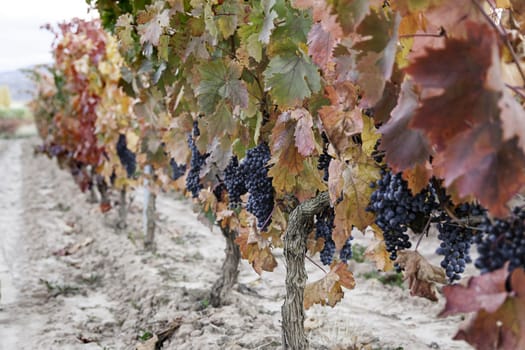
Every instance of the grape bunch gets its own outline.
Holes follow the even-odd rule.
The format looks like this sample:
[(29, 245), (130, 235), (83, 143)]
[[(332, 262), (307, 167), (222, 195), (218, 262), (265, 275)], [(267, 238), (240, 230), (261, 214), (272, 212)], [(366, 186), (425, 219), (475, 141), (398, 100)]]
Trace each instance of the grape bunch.
[(186, 186), (187, 190), (191, 192), (193, 198), (196, 198), (203, 187), (200, 181), (200, 173), (201, 169), (204, 164), (206, 159), (210, 154), (201, 154), (198, 149), (195, 143), (194, 138), (201, 134), (200, 133), (197, 122), (194, 122), (193, 127), (193, 136), (188, 134), (188, 141), (187, 141), (191, 151), (190, 169), (186, 178)]
[(334, 226), (334, 218), (335, 216), (334, 209), (330, 207), (326, 209), (318, 215), (316, 216), (315, 229), (315, 239), (324, 238), (324, 246), (320, 253), (320, 257), (321, 261), (324, 265), (330, 265), (332, 261), (335, 251), (335, 243), (332, 238), (332, 233)]
[(483, 232), (474, 235), (474, 241), (477, 245), (479, 256), (475, 262), (475, 266), (483, 273), (493, 271), (504, 266), (506, 262), (509, 262), (509, 270), (511, 271), (519, 267), (525, 268), (525, 208), (517, 207), (513, 211), (511, 216), (505, 220), (501, 219), (497, 219), (491, 222), (489, 218), (485, 216), (482, 223), (477, 227)]
[(186, 164), (178, 164), (173, 157), (170, 159), (171, 175), (171, 179), (175, 181), (184, 175), (186, 171)]
[(246, 193), (247, 191), (245, 184), (246, 180), (246, 172), (243, 166), (239, 165), (237, 156), (233, 156), (224, 171), (224, 183), (226, 187), (227, 191), (229, 195), (229, 204), (230, 208), (238, 206), (241, 202), (240, 197)]
[[(439, 233), (438, 238), (441, 242), (439, 247), (436, 251), (436, 253), (444, 256), (440, 266), (445, 269), (447, 277), (451, 283), (461, 278), (460, 274), (464, 272), (466, 264), (472, 262), (470, 255), (470, 250), (473, 240), (474, 233), (472, 229), (466, 226), (455, 223), (453, 219), (444, 211), (437, 219), (437, 226)], [(459, 219), (464, 219), (473, 216), (478, 216), (482, 214), (482, 209), (477, 205), (467, 203), (463, 203), (455, 208), (454, 213), (455, 217)]]
[(352, 258), (352, 248), (351, 241), (353, 238), (351, 235), (346, 241), (344, 245), (341, 249), (339, 253), (340, 260), (346, 263), (348, 260)]
[(369, 204), (367, 210), (375, 214), (375, 223), (384, 231), (384, 238), (387, 250), (390, 254), (390, 259), (394, 261), (397, 257), (397, 251), (410, 248), (411, 244), (408, 234), (406, 232), (408, 228), (416, 228), (420, 222), (427, 220), (433, 210), (438, 207), (434, 191), (430, 185), (414, 196), (411, 192), (406, 181), (402, 179), (401, 173), (395, 174), (385, 170), (381, 170), (382, 178), (375, 183), (371, 183), (371, 187), (376, 189), (371, 195)]
[(332, 158), (327, 152), (329, 141), (325, 133), (322, 134), (324, 144), (323, 147), (323, 153), (319, 156), (317, 168), (324, 171), (323, 177), (323, 181), (328, 181), (329, 177), (329, 165)]
[(256, 216), (257, 220), (257, 227), (263, 231), (269, 226), (274, 206), (274, 192), (272, 183), (272, 179), (268, 175), (268, 166), (267, 164), (271, 157), (270, 150), (266, 143), (260, 143), (259, 145), (249, 150), (242, 164), (242, 168), (245, 178), (245, 186), (249, 194), (249, 196), (246, 208), (249, 212)]
[(126, 170), (128, 178), (131, 178), (134, 174), (136, 170), (136, 157), (134, 153), (127, 148), (127, 142), (125, 134), (120, 134), (116, 146), (116, 151), (122, 165)]

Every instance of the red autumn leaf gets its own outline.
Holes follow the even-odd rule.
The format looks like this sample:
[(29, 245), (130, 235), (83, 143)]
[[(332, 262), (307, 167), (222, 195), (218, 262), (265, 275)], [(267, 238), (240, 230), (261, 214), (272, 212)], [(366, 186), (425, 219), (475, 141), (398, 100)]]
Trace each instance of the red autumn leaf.
[(467, 326), (459, 330), (454, 339), (459, 340), (464, 340), (477, 349), (482, 350), (502, 349), (507, 350), (521, 349), (525, 348), (525, 272), (522, 268), (514, 270), (510, 276), (506, 266), (501, 269), (481, 276), (471, 278), (467, 286), (458, 285), (448, 286), (443, 290), (448, 302), (440, 316), (445, 316), (467, 312), (476, 312)]
[(299, 108), (291, 112), (291, 118), (297, 122), (294, 135), (295, 139), (295, 145), (302, 156), (306, 157), (311, 155), (315, 149), (315, 140), (313, 132), (313, 122), (311, 114), (307, 110), (303, 108)]
[(525, 299), (508, 298), (502, 306), (495, 313), (490, 313), (484, 310), (479, 311), (474, 320), (466, 328), (459, 331), (454, 338), (456, 340), (464, 340), (473, 346), (478, 350), (491, 350), (495, 349), (510, 350), (525, 349)]
[(448, 39), (443, 49), (428, 49), (426, 55), (416, 59), (406, 70), (413, 78), (416, 84), (422, 88), (422, 105), (416, 110), (411, 122), (411, 126), (424, 131), (431, 142), (439, 151), (445, 147), (450, 138), (481, 123), (486, 122), (498, 116), (498, 104), (499, 93), (485, 88), (485, 84), (488, 72), (493, 62), (491, 53), (497, 45), (496, 39), (492, 31), (487, 25), (469, 22), (470, 31), (467, 39)]
[(343, 35), (342, 30), (334, 15), (329, 15), (329, 11), (322, 11), (323, 16), (320, 22), (313, 25), (308, 35), (308, 49), (314, 63), (325, 69), (332, 58), (332, 54), (335, 47), (338, 43)]
[(320, 66), (322, 68), (326, 67), (326, 65), (332, 57), (332, 52), (335, 45), (336, 41), (333, 37), (329, 32), (325, 31), (320, 23), (315, 23), (312, 27), (308, 35), (308, 44), (309, 42), (308, 52), (312, 57), (313, 62)]
[(505, 282), (508, 275), (507, 269), (505, 268), (494, 272), (471, 278), (466, 286), (458, 284), (445, 286), (443, 292), (447, 300), (445, 308), (438, 316), (445, 317), (451, 315), (476, 311), (484, 309), (492, 313), (501, 306), (507, 297), (507, 292), (505, 288)]
[(444, 48), (428, 49), (426, 56), (419, 56), (406, 70), (420, 87), (422, 97), (420, 107), (416, 109), (409, 125), (424, 132), (436, 153), (433, 163), (434, 173), (444, 179), (444, 185), (463, 198), (473, 195), (495, 216), (504, 216), (509, 213), (506, 204), (525, 184), (525, 157), (524, 148), (525, 130), (518, 120), (519, 116), (524, 115), (523, 109), (504, 92), (497, 42), (492, 28), (487, 25), (466, 20), (464, 27), (467, 31), (466, 37), (462, 39), (446, 39)]
[(464, 133), (449, 141), (449, 145), (445, 151), (437, 155), (434, 162), (434, 170), (437, 175), (445, 179), (445, 186), (454, 185), (460, 197), (464, 198), (472, 194), (495, 216), (503, 217), (509, 213), (506, 204), (525, 184), (525, 156), (523, 152), (518, 146), (517, 138), (504, 142), (500, 140), (501, 135), (494, 135), (494, 131), (498, 128), (488, 123), (482, 128), (477, 128), (473, 131)]
[(386, 160), (389, 165), (394, 171), (399, 172), (412, 167), (418, 164), (422, 164), (429, 159), (430, 151), (430, 147), (427, 139), (422, 131), (409, 128), (408, 126), (414, 115), (415, 110), (418, 108), (419, 100), (412, 82), (408, 80), (401, 85), (401, 91), (397, 105), (392, 112), (390, 120), (379, 129), (379, 132), (383, 134), (380, 149), (385, 151)]

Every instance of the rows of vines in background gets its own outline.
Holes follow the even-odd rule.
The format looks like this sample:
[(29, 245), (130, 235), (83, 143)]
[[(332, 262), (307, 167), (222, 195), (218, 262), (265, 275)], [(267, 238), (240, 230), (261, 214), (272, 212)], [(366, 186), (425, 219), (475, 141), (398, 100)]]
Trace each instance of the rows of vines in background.
[[(119, 189), (133, 183), (132, 177), (136, 168), (131, 161), (128, 167), (120, 161), (116, 145), (120, 134), (125, 135), (130, 127), (130, 109), (133, 102), (118, 85), (121, 66), (120, 57), (116, 47), (115, 39), (106, 33), (97, 21), (86, 21), (75, 19), (70, 22), (59, 24), (57, 30), (49, 25), (45, 27), (56, 35), (52, 50), (55, 59), (53, 65), (40, 67), (32, 72), (37, 88), (37, 94), (31, 105), (43, 144), (38, 147), (39, 151), (57, 159), (59, 165), (70, 170), (83, 192), (93, 186), (98, 186), (103, 197), (101, 204), (102, 211), (110, 210), (111, 204), (106, 196), (108, 183)], [(133, 147), (133, 143), (129, 142), (127, 147)]]
[[(509, 211), (525, 183), (524, 103), (524, 8), (520, 1), (437, 0), (432, 2), (363, 0), (343, 1), (277, 0), (259, 1), (100, 1), (95, 2), (105, 26), (115, 33), (124, 63), (121, 84), (134, 101), (128, 120), (122, 115), (128, 137), (141, 145), (136, 158), (141, 165), (153, 165), (158, 182), (172, 187), (165, 170), (170, 164), (186, 171), (175, 187), (180, 188), (184, 179), (192, 195), (225, 226), (240, 233), (238, 240), (242, 252), (258, 272), (271, 270), (277, 265), (271, 248), (281, 246), (291, 208), (327, 190), (333, 206), (316, 217), (316, 230), (308, 238), (309, 253), (321, 252), (322, 261), (331, 265), (331, 272), (321, 281), (305, 290), (305, 306), (317, 303), (334, 305), (343, 297), (341, 285), (352, 289), (353, 279), (345, 264), (352, 230), (372, 227), (378, 242), (367, 251), (380, 269), (389, 270), (394, 262), (405, 271), (413, 294), (435, 299), (434, 282), (444, 282), (445, 272), (408, 248), (408, 228), (425, 235), (430, 225), (437, 225), (443, 244), (439, 253), (446, 255), (442, 266), (451, 282), (458, 278), (467, 259), (469, 245), (476, 242), (482, 259), (477, 264), (485, 274), (471, 281), (468, 288), (457, 285), (444, 288), (448, 303), (444, 314), (477, 311), (475, 318), (456, 336), (482, 349), (489, 343), (507, 349), (523, 347), (524, 307), (523, 215), (520, 208)], [(511, 269), (498, 270), (509, 259)], [(493, 296), (493, 303), (482, 302), (487, 295)], [(99, 125), (107, 124), (101, 113)], [(489, 215), (508, 219), (495, 221)]]

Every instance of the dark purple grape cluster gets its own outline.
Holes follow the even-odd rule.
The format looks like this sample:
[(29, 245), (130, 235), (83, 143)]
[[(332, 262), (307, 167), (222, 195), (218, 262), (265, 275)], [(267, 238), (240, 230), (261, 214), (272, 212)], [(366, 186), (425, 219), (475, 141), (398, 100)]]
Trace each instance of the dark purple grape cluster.
[(246, 173), (243, 166), (239, 165), (237, 156), (233, 156), (224, 171), (224, 184), (226, 185), (227, 191), (229, 195), (229, 204), (230, 208), (240, 205), (241, 201), (240, 197), (246, 193), (247, 191), (245, 184), (246, 180)]
[(402, 179), (401, 173), (395, 174), (385, 170), (381, 170), (382, 178), (375, 183), (371, 183), (371, 187), (376, 189), (371, 195), (369, 204), (367, 210), (375, 214), (375, 222), (383, 231), (387, 251), (390, 253), (390, 260), (396, 260), (398, 250), (411, 248), (411, 243), (407, 231), (409, 227), (412, 228), (419, 227), (418, 222), (427, 221), (432, 211), (440, 206), (436, 199), (435, 192), (430, 185), (415, 196), (411, 192), (406, 181)]
[(136, 156), (132, 151), (127, 148), (127, 142), (125, 134), (120, 134), (117, 142), (116, 147), (117, 154), (123, 167), (126, 169), (127, 175), (130, 179), (133, 176), (136, 170)]
[(173, 157), (170, 159), (171, 175), (171, 179), (175, 181), (184, 175), (186, 171), (186, 164), (178, 164)]
[(198, 123), (195, 121), (193, 125), (193, 130), (192, 135), (188, 135), (188, 141), (187, 141), (191, 151), (190, 169), (186, 178), (186, 186), (187, 190), (191, 192), (193, 198), (196, 198), (203, 187), (200, 181), (200, 172), (205, 161), (209, 154), (201, 154), (198, 149), (195, 143), (194, 138), (199, 136), (200, 132), (198, 127)]
[(330, 265), (333, 259), (334, 254), (336, 249), (335, 244), (332, 238), (332, 232), (334, 227), (334, 223), (335, 213), (333, 208), (329, 207), (322, 212), (316, 216), (315, 229), (315, 239), (324, 238), (324, 246), (320, 253), (320, 257), (321, 261), (324, 265)]
[[(472, 244), (474, 235), (474, 231), (466, 225), (457, 223), (444, 211), (437, 219), (437, 226), (439, 233), (437, 238), (441, 241), (439, 247), (436, 251), (436, 253), (444, 256), (440, 266), (445, 269), (447, 277), (451, 283), (461, 278), (461, 273), (464, 272), (466, 264), (472, 262), (470, 255), (470, 248)], [(483, 209), (478, 205), (467, 203), (462, 203), (454, 209), (454, 216), (458, 219), (467, 219), (471, 217), (482, 215)]]
[(269, 226), (274, 206), (274, 191), (272, 183), (272, 179), (268, 176), (268, 170), (269, 168), (267, 164), (271, 157), (270, 149), (266, 143), (260, 143), (259, 145), (249, 150), (248, 151), (242, 163), (243, 170), (245, 178), (245, 186), (249, 194), (248, 200), (246, 208), (249, 212), (256, 216), (257, 220), (257, 227), (263, 231)]
[(328, 181), (329, 177), (329, 165), (332, 158), (328, 153), (324, 150), (322, 154), (319, 157), (318, 164), (317, 166), (318, 170), (323, 170), (323, 181)]
[(328, 153), (327, 151), (328, 149), (329, 141), (325, 133), (322, 134), (323, 142), (323, 152), (319, 157), (317, 166), (318, 170), (323, 170), (323, 181), (328, 181), (329, 177), (329, 165), (332, 158)]
[(339, 253), (340, 260), (346, 263), (348, 260), (352, 258), (352, 247), (351, 242), (353, 238), (353, 237), (350, 236), (347, 240), (344, 245), (341, 249)]
[(492, 222), (486, 215), (483, 221), (478, 227), (482, 232), (475, 235), (474, 240), (477, 245), (479, 256), (475, 262), (475, 266), (483, 273), (485, 273), (496, 270), (504, 266), (507, 261), (509, 264), (509, 270), (511, 271), (518, 267), (525, 268), (525, 208), (519, 207), (513, 209), (512, 216), (506, 219), (496, 219)]

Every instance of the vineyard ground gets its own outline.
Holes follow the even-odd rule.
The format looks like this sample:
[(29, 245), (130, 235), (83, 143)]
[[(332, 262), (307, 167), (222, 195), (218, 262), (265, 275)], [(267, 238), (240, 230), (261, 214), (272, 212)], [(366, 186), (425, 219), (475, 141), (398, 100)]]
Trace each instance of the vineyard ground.
[[(2, 296), (0, 300), (0, 349), (134, 349), (139, 342), (138, 337), (161, 330), (171, 321), (180, 319), (181, 325), (164, 345), (163, 349), (277, 349), (280, 345), (280, 309), (284, 295), (284, 258), (279, 254), (277, 272), (258, 276), (246, 262), (242, 260), (239, 282), (232, 293), (230, 305), (217, 309), (208, 306), (208, 291), (220, 272), (224, 243), (218, 228), (211, 229), (198, 220), (187, 200), (171, 195), (161, 195), (157, 203), (159, 228), (156, 237), (157, 250), (153, 253), (142, 250), (141, 233), (142, 194), (137, 191), (129, 216), (129, 228), (117, 234), (112, 227), (115, 213), (101, 214), (97, 206), (87, 202), (88, 195), (80, 192), (67, 172), (60, 170), (54, 162), (42, 156), (33, 157), (32, 147), (38, 142), (36, 138), (0, 140), (0, 276)], [(408, 290), (393, 286), (384, 286), (376, 279), (365, 279), (363, 273), (375, 270), (371, 263), (351, 263), (357, 278), (356, 289), (347, 292), (343, 301), (334, 308), (314, 307), (307, 311), (306, 329), (313, 349), (470, 349), (465, 343), (450, 340), (461, 321), (457, 318), (438, 319), (436, 316), (443, 306), (443, 299), (438, 304), (409, 296)], [(311, 280), (322, 277), (322, 272), (311, 263), (306, 263)], [(420, 251), (428, 254), (432, 244), (423, 240)], [(359, 234), (353, 242), (366, 243), (367, 238)], [(438, 257), (432, 256), (432, 261), (438, 264)]]

